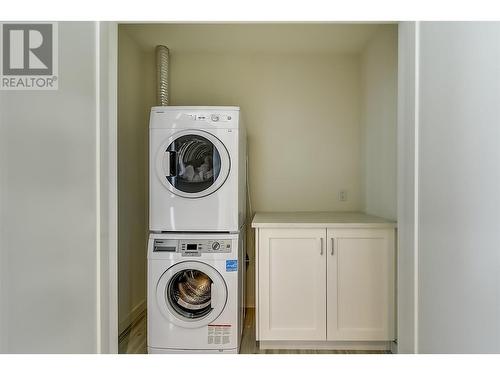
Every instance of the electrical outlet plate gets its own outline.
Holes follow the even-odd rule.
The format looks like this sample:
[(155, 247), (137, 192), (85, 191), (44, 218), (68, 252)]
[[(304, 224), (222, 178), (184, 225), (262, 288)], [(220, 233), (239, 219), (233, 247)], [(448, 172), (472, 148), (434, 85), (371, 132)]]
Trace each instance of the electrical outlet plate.
[(341, 201), (347, 201), (347, 191), (345, 190), (340, 190), (338, 194), (338, 200)]

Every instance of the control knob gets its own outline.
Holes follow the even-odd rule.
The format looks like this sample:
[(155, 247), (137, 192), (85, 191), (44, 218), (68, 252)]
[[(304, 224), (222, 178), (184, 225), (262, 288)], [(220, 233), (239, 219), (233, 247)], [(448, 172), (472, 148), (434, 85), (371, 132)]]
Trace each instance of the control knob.
[(220, 243), (218, 242), (214, 242), (212, 245), (212, 249), (216, 251), (220, 249)]
[(211, 121), (215, 122), (219, 121), (219, 115), (213, 114), (211, 116)]

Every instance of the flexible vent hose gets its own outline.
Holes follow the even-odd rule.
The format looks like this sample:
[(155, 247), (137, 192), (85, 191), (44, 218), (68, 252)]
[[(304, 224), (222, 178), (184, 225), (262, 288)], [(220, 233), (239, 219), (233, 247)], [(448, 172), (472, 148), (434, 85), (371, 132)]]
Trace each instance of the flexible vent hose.
[(158, 105), (162, 106), (166, 106), (169, 104), (168, 87), (168, 80), (169, 58), (169, 50), (166, 46), (162, 45), (158, 45), (156, 48), (157, 77), (157, 99)]

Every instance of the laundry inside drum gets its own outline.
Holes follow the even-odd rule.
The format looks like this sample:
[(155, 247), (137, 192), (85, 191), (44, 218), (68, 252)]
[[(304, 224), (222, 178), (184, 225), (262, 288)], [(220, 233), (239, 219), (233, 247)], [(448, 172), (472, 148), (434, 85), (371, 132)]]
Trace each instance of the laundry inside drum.
[(191, 269), (181, 271), (175, 274), (172, 278), (167, 289), (167, 298), (170, 304), (174, 309), (178, 313), (184, 317), (191, 319), (200, 318), (208, 314), (212, 310), (211, 303), (212, 281), (210, 277), (201, 271)]
[(178, 190), (189, 193), (198, 193), (207, 189), (213, 185), (220, 173), (221, 165), (221, 161), (219, 153), (216, 147), (207, 139), (198, 135), (186, 135), (175, 140), (167, 150), (177, 152), (177, 172), (176, 176), (171, 176), (167, 178)]

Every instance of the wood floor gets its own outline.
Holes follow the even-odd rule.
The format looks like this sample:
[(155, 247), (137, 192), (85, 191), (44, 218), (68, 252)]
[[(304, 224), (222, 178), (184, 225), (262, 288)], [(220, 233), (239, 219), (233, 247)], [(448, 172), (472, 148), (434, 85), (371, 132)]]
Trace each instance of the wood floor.
[(240, 350), (240, 354), (380, 354), (391, 353), (386, 351), (364, 350), (291, 350), (282, 350), (272, 349), (260, 350), (255, 339), (255, 309), (247, 309), (244, 328)]
[(132, 325), (132, 326), (121, 335), (119, 339), (119, 354), (147, 354), (147, 315), (145, 310)]
[[(255, 309), (247, 309), (240, 351), (240, 354), (379, 354), (390, 353), (386, 351), (362, 350), (358, 351), (350, 350), (265, 350), (260, 350), (255, 339)], [(121, 335), (119, 342), (119, 353), (128, 354), (147, 354), (147, 333), (146, 314), (144, 313), (132, 326), (128, 331)]]

